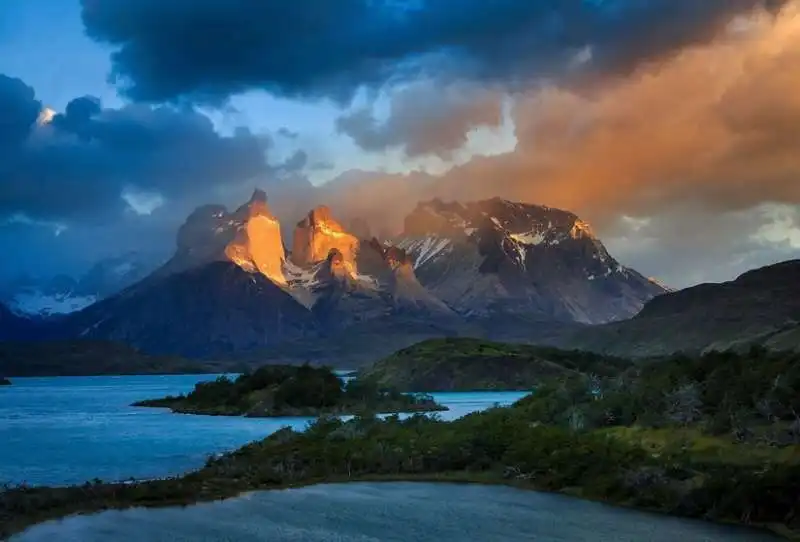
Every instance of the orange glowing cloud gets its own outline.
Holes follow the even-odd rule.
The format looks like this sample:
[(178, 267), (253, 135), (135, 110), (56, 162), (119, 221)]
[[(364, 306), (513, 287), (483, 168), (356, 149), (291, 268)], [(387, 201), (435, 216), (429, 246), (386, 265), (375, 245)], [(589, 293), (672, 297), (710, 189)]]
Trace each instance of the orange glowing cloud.
[[(695, 204), (719, 210), (745, 209), (767, 202), (800, 203), (800, 2), (789, 3), (774, 17), (760, 11), (732, 22), (723, 33), (707, 44), (690, 47), (660, 62), (642, 66), (630, 75), (604, 81), (584, 90), (546, 86), (515, 94), (512, 115), (518, 144), (513, 152), (495, 156), (479, 156), (439, 177), (419, 173), (407, 175), (374, 175), (357, 182), (332, 183), (320, 197), (341, 216), (356, 215), (397, 228), (403, 215), (419, 200), (434, 196), (464, 200), (498, 196), (571, 209), (603, 225), (624, 216), (647, 216), (674, 205)], [(438, 134), (440, 122), (448, 128), (460, 123), (435, 116), (425, 134)], [(450, 129), (442, 129), (450, 141), (454, 139)], [(454, 114), (470, 108), (454, 108)]]

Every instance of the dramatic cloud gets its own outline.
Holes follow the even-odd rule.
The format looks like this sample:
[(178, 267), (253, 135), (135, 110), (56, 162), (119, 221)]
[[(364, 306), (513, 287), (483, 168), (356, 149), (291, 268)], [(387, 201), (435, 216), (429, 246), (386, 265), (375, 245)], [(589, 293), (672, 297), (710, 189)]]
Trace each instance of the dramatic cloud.
[(588, 62), (589, 74), (625, 73), (645, 61), (658, 59), (713, 35), (732, 15), (758, 6), (779, 7), (785, 0), (502, 0), (490, 2), (483, 0), (398, 2), (394, 0), (307, 0), (301, 1), (231, 0), (82, 0), (84, 25), (90, 38), (115, 46), (113, 75), (134, 100), (159, 102), (181, 99), (216, 102), (249, 89), (262, 89), (281, 95), (300, 97), (327, 97), (347, 101), (359, 87), (413, 78), (422, 71), (463, 78), (523, 83), (530, 78), (562, 75), (565, 67)]
[(800, 256), (800, 224), (790, 224), (786, 217), (797, 212), (797, 208), (771, 204), (762, 204), (751, 209), (710, 213), (705, 208), (691, 204), (686, 204), (645, 219), (633, 219), (625, 217), (605, 228), (604, 241), (614, 255), (627, 264), (650, 275), (657, 276), (672, 287), (684, 287), (703, 282), (728, 280), (751, 269)]
[[(407, 164), (459, 163), (441, 176), (419, 171), (403, 174), (350, 171), (313, 192), (267, 189), (281, 218), (290, 225), (314, 203), (327, 203), (345, 224), (355, 217), (366, 218), (373, 231), (398, 232), (404, 216), (421, 198), (478, 199), (497, 196), (571, 209), (593, 223), (623, 261), (679, 287), (699, 280), (727, 278), (746, 267), (788, 257), (800, 251), (800, 52), (800, 0), (441, 0), (296, 0), (81, 0), (87, 35), (113, 48), (113, 77), (133, 104), (111, 111), (92, 98), (80, 98), (46, 122), (34, 92), (20, 81), (0, 78), (0, 214), (16, 230), (39, 231), (95, 217), (125, 216), (127, 232), (147, 219), (149, 235), (167, 237), (167, 210), (182, 221), (190, 204), (216, 200), (228, 204), (247, 197), (253, 185), (278, 177), (293, 187), (309, 185), (297, 172), (319, 169), (326, 154), (304, 147), (277, 166), (265, 162), (270, 141), (242, 130), (223, 136), (189, 103), (218, 105), (237, 93), (257, 89), (293, 99), (328, 98), (347, 104), (354, 95), (389, 96), (387, 112), (379, 99), (343, 112), (335, 127), (363, 149), (412, 158)], [(476, 127), (502, 124), (516, 148), (504, 154), (465, 156), (465, 144)], [(281, 143), (305, 141), (289, 130), (278, 130)], [(58, 239), (73, 239), (77, 228), (69, 227)], [(143, 102), (174, 104), (154, 107)]]
[[(407, 211), (420, 199), (435, 197), (465, 200), (497, 196), (571, 209), (594, 223), (625, 261), (650, 273), (663, 275), (679, 287), (703, 277), (723, 278), (733, 271), (798, 254), (796, 215), (800, 198), (800, 3), (789, 4), (775, 17), (760, 12), (729, 26), (708, 43), (687, 48), (669, 58), (580, 93), (554, 84), (515, 94), (512, 114), (517, 140), (515, 151), (500, 155), (477, 157), (439, 177), (418, 173), (411, 175), (358, 174), (331, 184), (325, 197), (345, 213), (367, 217), (374, 225), (385, 224), (397, 232)], [(423, 122), (414, 129), (433, 135), (441, 119), (433, 117), (427, 133)], [(784, 209), (778, 219), (765, 209)]]
[(36, 100), (34, 90), (26, 85), (21, 80), (0, 74), (0, 151), (12, 152), (27, 139), (31, 126), (35, 123), (41, 109), (41, 103)]
[(21, 80), (0, 75), (0, 244), (13, 252), (0, 273), (0, 279), (12, 277), (22, 272), (78, 272), (96, 260), (131, 250), (165, 253), (173, 248), (176, 229), (195, 206), (212, 202), (237, 205), (250, 196), (255, 185), (267, 188), (272, 193), (297, 193), (311, 188), (302, 172), (309, 168), (306, 153), (299, 149), (279, 164), (268, 163), (271, 139), (240, 129), (228, 136), (217, 132), (209, 118), (194, 109), (134, 104), (117, 109), (104, 108), (97, 98), (81, 97), (70, 101), (61, 114), (43, 107), (32, 89)]
[(265, 155), (270, 141), (242, 129), (230, 136), (219, 135), (207, 117), (191, 109), (131, 105), (118, 109), (104, 109), (97, 98), (81, 97), (69, 102), (64, 113), (40, 115), (41, 107), (32, 89), (19, 80), (3, 77), (0, 81), (0, 217), (22, 215), (33, 221), (74, 222), (114, 220), (127, 208), (146, 215), (165, 202), (209, 198), (216, 189), (244, 184), (262, 183), (303, 168), (308, 159), (301, 151), (279, 166), (268, 166)]
[(348, 135), (363, 149), (369, 151), (381, 151), (391, 147), (401, 147), (407, 156), (414, 157), (433, 154), (445, 158), (450, 158), (452, 153), (465, 145), (469, 131), (480, 126), (498, 126), (502, 120), (502, 93), (489, 91), (480, 87), (464, 85), (447, 85), (434, 80), (412, 85), (392, 93), (387, 120), (379, 122), (369, 107), (360, 108), (344, 115), (337, 120), (337, 127), (339, 131)]

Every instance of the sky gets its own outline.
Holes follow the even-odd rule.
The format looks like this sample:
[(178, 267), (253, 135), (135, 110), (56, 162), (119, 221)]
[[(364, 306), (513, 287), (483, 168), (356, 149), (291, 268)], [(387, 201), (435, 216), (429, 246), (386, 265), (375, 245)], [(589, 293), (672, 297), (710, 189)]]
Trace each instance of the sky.
[(435, 198), (466, 201), (496, 196), (571, 210), (592, 224), (613, 255), (623, 263), (675, 287), (730, 279), (751, 268), (800, 256), (800, 0), (336, 0), (6, 0), (0, 4), (0, 246), (4, 254), (0, 282), (21, 275), (79, 274), (98, 260), (132, 250), (163, 257), (173, 250), (176, 230), (194, 207), (211, 202), (237, 206), (257, 187), (267, 190), (273, 210), (284, 224), (293, 225), (313, 204), (327, 203), (341, 222), (364, 217), (375, 232), (400, 233), (403, 217), (421, 200)]

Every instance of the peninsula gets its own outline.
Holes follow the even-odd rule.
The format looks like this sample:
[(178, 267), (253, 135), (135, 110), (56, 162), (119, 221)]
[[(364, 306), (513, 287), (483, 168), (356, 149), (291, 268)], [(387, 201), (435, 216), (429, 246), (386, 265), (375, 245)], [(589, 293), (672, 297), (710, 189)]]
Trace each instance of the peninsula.
[(198, 383), (190, 394), (140, 401), (132, 405), (143, 407), (166, 407), (177, 413), (190, 414), (259, 417), (277, 417), (424, 412), (448, 410), (425, 394), (404, 394), (390, 388), (382, 387), (358, 380), (351, 380), (346, 383), (327, 367), (269, 365), (260, 368), (252, 373), (243, 374), (234, 379), (222, 375), (213, 381)]

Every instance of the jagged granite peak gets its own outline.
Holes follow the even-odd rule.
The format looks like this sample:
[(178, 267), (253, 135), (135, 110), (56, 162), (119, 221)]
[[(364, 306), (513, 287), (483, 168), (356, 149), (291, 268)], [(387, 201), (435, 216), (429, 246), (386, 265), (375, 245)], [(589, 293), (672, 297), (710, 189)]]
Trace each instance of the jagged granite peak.
[(311, 266), (327, 259), (332, 249), (338, 250), (346, 264), (352, 267), (352, 273), (356, 275), (356, 258), (359, 246), (359, 240), (353, 235), (345, 231), (341, 224), (334, 219), (329, 208), (325, 205), (316, 207), (310, 211), (306, 217), (297, 224), (294, 233), (291, 256), (290, 257), (293, 263), (301, 267)]
[(287, 281), (283, 271), (285, 259), (285, 251), (281, 233), (280, 223), (270, 210), (267, 204), (266, 194), (260, 190), (256, 190), (248, 203), (238, 209), (235, 214), (240, 223), (234, 238), (225, 248), (225, 256), (231, 261), (246, 271), (253, 273), (258, 272), (277, 284), (285, 285)]
[(417, 277), (437, 297), (463, 314), (484, 317), (500, 312), (533, 315), (538, 318), (585, 323), (600, 323), (629, 317), (637, 313), (649, 299), (664, 292), (662, 287), (618, 263), (609, 253), (588, 224), (571, 212), (540, 205), (520, 203), (495, 198), (471, 203), (445, 202), (437, 199), (420, 203), (405, 220), (404, 232), (396, 244), (412, 256)]
[(176, 253), (156, 274), (160, 276), (181, 272), (217, 261), (231, 261), (249, 273), (260, 273), (277, 284), (283, 285), (287, 282), (282, 268), (286, 257), (279, 222), (269, 209), (266, 193), (262, 190), (255, 189), (249, 201), (230, 213), (225, 206), (214, 204), (201, 206), (193, 211), (178, 231)]

